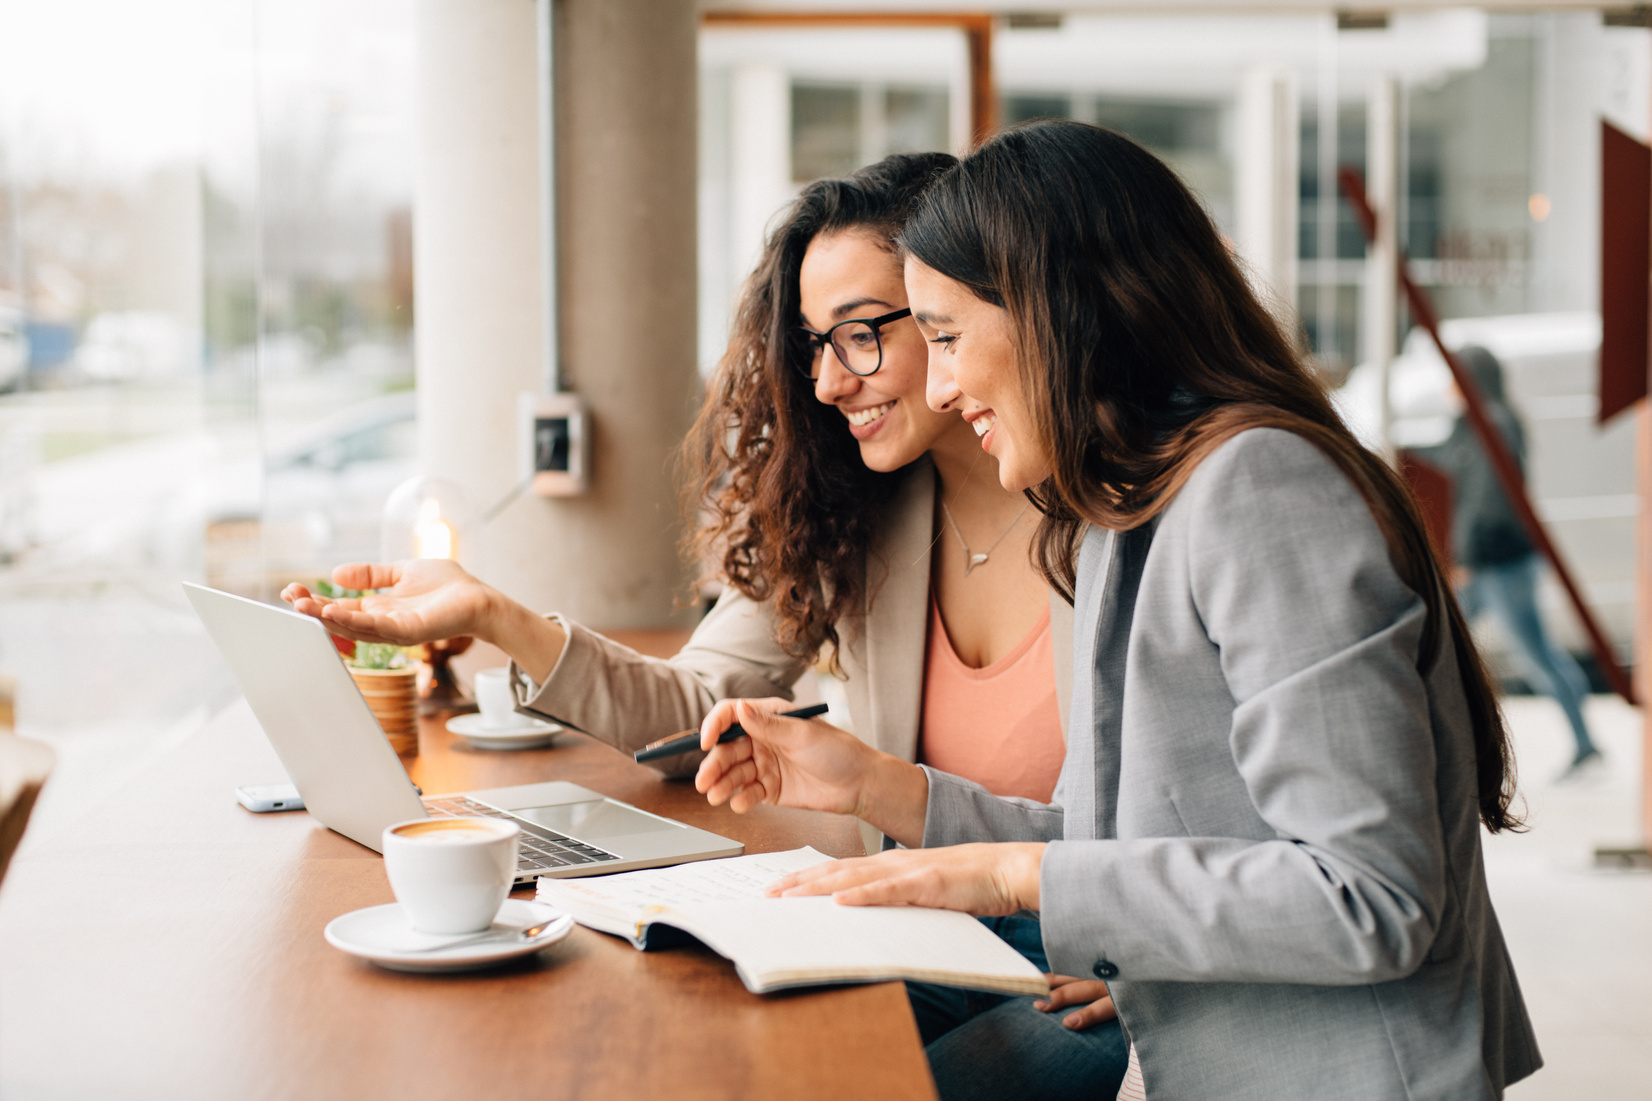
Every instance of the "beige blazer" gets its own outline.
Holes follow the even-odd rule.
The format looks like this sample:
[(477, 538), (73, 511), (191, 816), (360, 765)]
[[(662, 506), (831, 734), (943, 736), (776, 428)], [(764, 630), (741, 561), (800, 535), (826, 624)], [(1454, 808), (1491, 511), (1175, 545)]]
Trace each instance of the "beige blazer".
[[(628, 752), (671, 733), (696, 727), (717, 700), (734, 697), (793, 697), (792, 687), (809, 668), (778, 645), (772, 609), (729, 589), (704, 618), (685, 647), (670, 660), (645, 657), (578, 624), (553, 615), (569, 634), (565, 649), (544, 685), (534, 686), (512, 666), (520, 710), (570, 726)], [(844, 684), (853, 732), (877, 749), (914, 761), (919, 734), (937, 477), (927, 457), (912, 465), (889, 507), (888, 522), (879, 528), (868, 561), (870, 606), (865, 615), (838, 623)], [(1058, 702), (1064, 731), (1072, 678), (1072, 608), (1051, 592), (1051, 623)], [(670, 762), (672, 775), (693, 774), (700, 755), (690, 754)]]

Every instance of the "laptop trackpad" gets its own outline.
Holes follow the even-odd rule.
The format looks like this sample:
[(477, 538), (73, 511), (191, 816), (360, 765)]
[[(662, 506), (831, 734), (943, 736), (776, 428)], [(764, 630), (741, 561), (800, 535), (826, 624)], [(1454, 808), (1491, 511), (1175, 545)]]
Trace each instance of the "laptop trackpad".
[(579, 802), (511, 809), (512, 814), (556, 832), (599, 844), (602, 839), (666, 832), (681, 828), (678, 824), (605, 800)]

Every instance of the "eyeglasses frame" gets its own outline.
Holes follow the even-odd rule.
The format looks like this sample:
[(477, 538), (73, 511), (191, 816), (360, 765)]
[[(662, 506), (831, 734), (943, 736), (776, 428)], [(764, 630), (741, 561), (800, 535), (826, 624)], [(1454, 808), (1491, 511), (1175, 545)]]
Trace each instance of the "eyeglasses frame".
[[(830, 343), (841, 366), (852, 375), (863, 378), (870, 377), (881, 370), (883, 353), (881, 328), (885, 325), (911, 316), (911, 308), (904, 308), (873, 318), (847, 318), (831, 326), (822, 334), (803, 326), (793, 326), (787, 331), (792, 334), (802, 334), (810, 338), (811, 353), (805, 362), (798, 364), (798, 371), (812, 382), (819, 378), (814, 369), (815, 363), (823, 359), (825, 347)], [(872, 370), (864, 373), (856, 371), (848, 365), (846, 358), (832, 341), (832, 334), (844, 326), (857, 323), (865, 325), (872, 331), (878, 346), (878, 363)]]

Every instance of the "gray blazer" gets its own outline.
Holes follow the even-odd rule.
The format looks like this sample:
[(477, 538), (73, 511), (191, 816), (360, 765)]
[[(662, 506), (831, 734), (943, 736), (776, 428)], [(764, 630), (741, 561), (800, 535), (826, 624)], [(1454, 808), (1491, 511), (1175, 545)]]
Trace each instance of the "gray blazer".
[(1206, 459), (1155, 523), (1129, 533), (1088, 532), (1079, 559), (1075, 606), (1074, 685), (1066, 762), (1053, 805), (995, 798), (975, 785), (931, 770), (925, 846), (986, 839), (1050, 841), (1040, 872), (1044, 943), (1054, 971), (1107, 979), (1153, 1099), (1491, 1099), (1542, 1064), (1484, 881), (1477, 815), (1474, 749), (1463, 693), (1450, 645), (1424, 677), (1416, 667), (1424, 604), (1398, 580), (1367, 505), (1329, 459), (1297, 435), (1255, 429), (1232, 439)]

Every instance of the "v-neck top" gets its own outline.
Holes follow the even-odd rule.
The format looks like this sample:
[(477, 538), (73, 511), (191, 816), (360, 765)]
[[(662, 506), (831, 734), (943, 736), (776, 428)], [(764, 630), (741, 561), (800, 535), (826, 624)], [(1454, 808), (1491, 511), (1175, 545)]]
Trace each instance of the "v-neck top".
[(1027, 636), (1001, 659), (981, 669), (970, 668), (955, 652), (932, 592), (925, 655), (925, 669), (918, 758), (924, 764), (982, 785), (995, 795), (1049, 802), (1066, 753), (1055, 679), (1050, 616), (1047, 607)]

